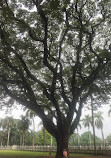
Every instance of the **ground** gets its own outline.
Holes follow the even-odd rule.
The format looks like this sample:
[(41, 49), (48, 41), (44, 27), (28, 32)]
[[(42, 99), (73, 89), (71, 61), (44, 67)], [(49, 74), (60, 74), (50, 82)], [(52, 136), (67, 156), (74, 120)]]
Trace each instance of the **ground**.
[[(75, 156), (73, 157), (68, 157), (71, 158), (111, 158), (111, 156), (82, 156), (78, 157), (77, 155), (77, 157)], [(19, 156), (15, 156), (15, 157), (13, 155), (13, 158), (53, 158), (55, 157), (49, 156), (37, 156), (33, 157), (21, 156), (23, 157)], [(0, 158), (12, 158), (11, 156), (0, 156)]]

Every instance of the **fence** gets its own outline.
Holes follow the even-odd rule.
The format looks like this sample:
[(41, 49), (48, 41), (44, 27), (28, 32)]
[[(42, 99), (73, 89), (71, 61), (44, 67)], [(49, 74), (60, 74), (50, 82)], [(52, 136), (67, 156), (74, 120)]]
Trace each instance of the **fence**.
[[(20, 146), (15, 145), (11, 146), (0, 146), (0, 150), (16, 150), (31, 151), (38, 151), (45, 152), (43, 151), (50, 152), (54, 152), (58, 149), (57, 148), (56, 146)], [(80, 147), (76, 146), (69, 146), (69, 152), (72, 153), (82, 153), (93, 154), (95, 152), (94, 147), (95, 146), (78, 146)], [(111, 146), (104, 146), (106, 147), (101, 146), (97, 146), (96, 149), (97, 154), (106, 155), (111, 155)]]

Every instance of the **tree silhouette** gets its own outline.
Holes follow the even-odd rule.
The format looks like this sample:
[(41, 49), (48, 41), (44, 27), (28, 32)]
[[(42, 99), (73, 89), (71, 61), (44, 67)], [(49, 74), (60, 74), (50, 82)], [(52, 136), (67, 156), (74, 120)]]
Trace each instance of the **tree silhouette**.
[[(109, 87), (108, 79), (111, 75), (110, 71), (111, 63), (111, 53), (109, 48), (110, 42), (110, 26), (111, 24), (109, 19), (110, 15), (110, 0), (105, 1), (79, 0), (81, 1), (76, 0), (72, 1), (69, 0), (65, 1), (58, 0), (54, 1), (52, 0), (48, 1), (34, 0), (25, 1), (25, 0), (20, 1), (16, 0), (2, 0), (0, 3), (0, 94), (4, 97), (10, 96), (12, 100), (14, 100), (32, 110), (41, 118), (46, 129), (57, 141), (57, 151), (56, 158), (62, 158), (64, 149), (68, 150), (68, 145), (69, 137), (77, 127), (81, 115), (81, 111), (89, 96), (93, 92), (91, 88), (94, 83), (100, 91), (97, 91), (97, 96), (102, 90), (102, 92)], [(103, 91), (102, 87), (105, 87)]]

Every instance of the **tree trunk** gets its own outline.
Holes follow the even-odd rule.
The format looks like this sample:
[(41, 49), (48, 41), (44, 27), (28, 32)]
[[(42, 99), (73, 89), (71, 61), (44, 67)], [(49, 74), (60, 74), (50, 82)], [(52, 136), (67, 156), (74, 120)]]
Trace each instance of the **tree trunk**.
[(33, 123), (33, 134), (32, 145), (34, 148), (35, 142), (35, 126), (34, 117), (34, 115), (32, 119)]
[(92, 100), (92, 95), (91, 98), (91, 107), (92, 119), (92, 123), (93, 131), (94, 143), (94, 152), (96, 156), (97, 154), (96, 144), (95, 131), (94, 118), (94, 112)]
[(1, 148), (2, 146), (2, 139), (1, 141)]
[(63, 133), (62, 131), (60, 132), (59, 133), (57, 139), (56, 137), (57, 146), (57, 150), (55, 158), (63, 158), (64, 157), (63, 154), (64, 149), (67, 150), (68, 153), (68, 148), (69, 138), (69, 134), (67, 131), (65, 134), (65, 129)]
[(2, 131), (1, 143), (1, 147), (3, 144), (3, 140), (4, 134), (3, 136), (4, 131)]
[(9, 141), (10, 135), (10, 128), (9, 126), (8, 131), (7, 142), (7, 147), (9, 145)]
[(23, 138), (21, 133), (20, 136), (20, 147), (22, 144), (22, 138)]
[(91, 147), (91, 136), (90, 131), (88, 126), (89, 139), (89, 144)]
[(25, 133), (23, 131), (23, 136), (21, 137), (23, 137), (22, 139), (23, 143), (22, 141), (22, 146), (24, 146), (24, 137)]
[(33, 132), (32, 144), (33, 148), (35, 144), (35, 136)]
[(104, 137), (103, 128), (101, 128), (101, 132), (103, 141), (103, 146), (105, 150), (105, 141)]

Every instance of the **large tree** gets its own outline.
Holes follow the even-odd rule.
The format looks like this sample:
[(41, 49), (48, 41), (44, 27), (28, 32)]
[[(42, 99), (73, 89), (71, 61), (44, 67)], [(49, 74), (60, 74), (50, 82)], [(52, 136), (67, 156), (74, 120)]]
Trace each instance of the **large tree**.
[(42, 120), (45, 127), (49, 133), (56, 138), (57, 144), (57, 151), (56, 158), (63, 158), (63, 149), (68, 149), (68, 143), (69, 137), (77, 127), (79, 122), (83, 105), (87, 100), (88, 96), (93, 92), (91, 89), (92, 84), (96, 84), (99, 89), (103, 83), (108, 84), (107, 76), (109, 75), (109, 68), (111, 56), (109, 47), (110, 43), (110, 33), (111, 35), (110, 26), (110, 16), (111, 12), (110, 7), (110, 0), (95, 1), (91, 0), (55, 0), (44, 0), (1, 0), (0, 3), (0, 89), (0, 93), (2, 97), (6, 97), (7, 94), (13, 99), (17, 101), (21, 104), (34, 111)]

